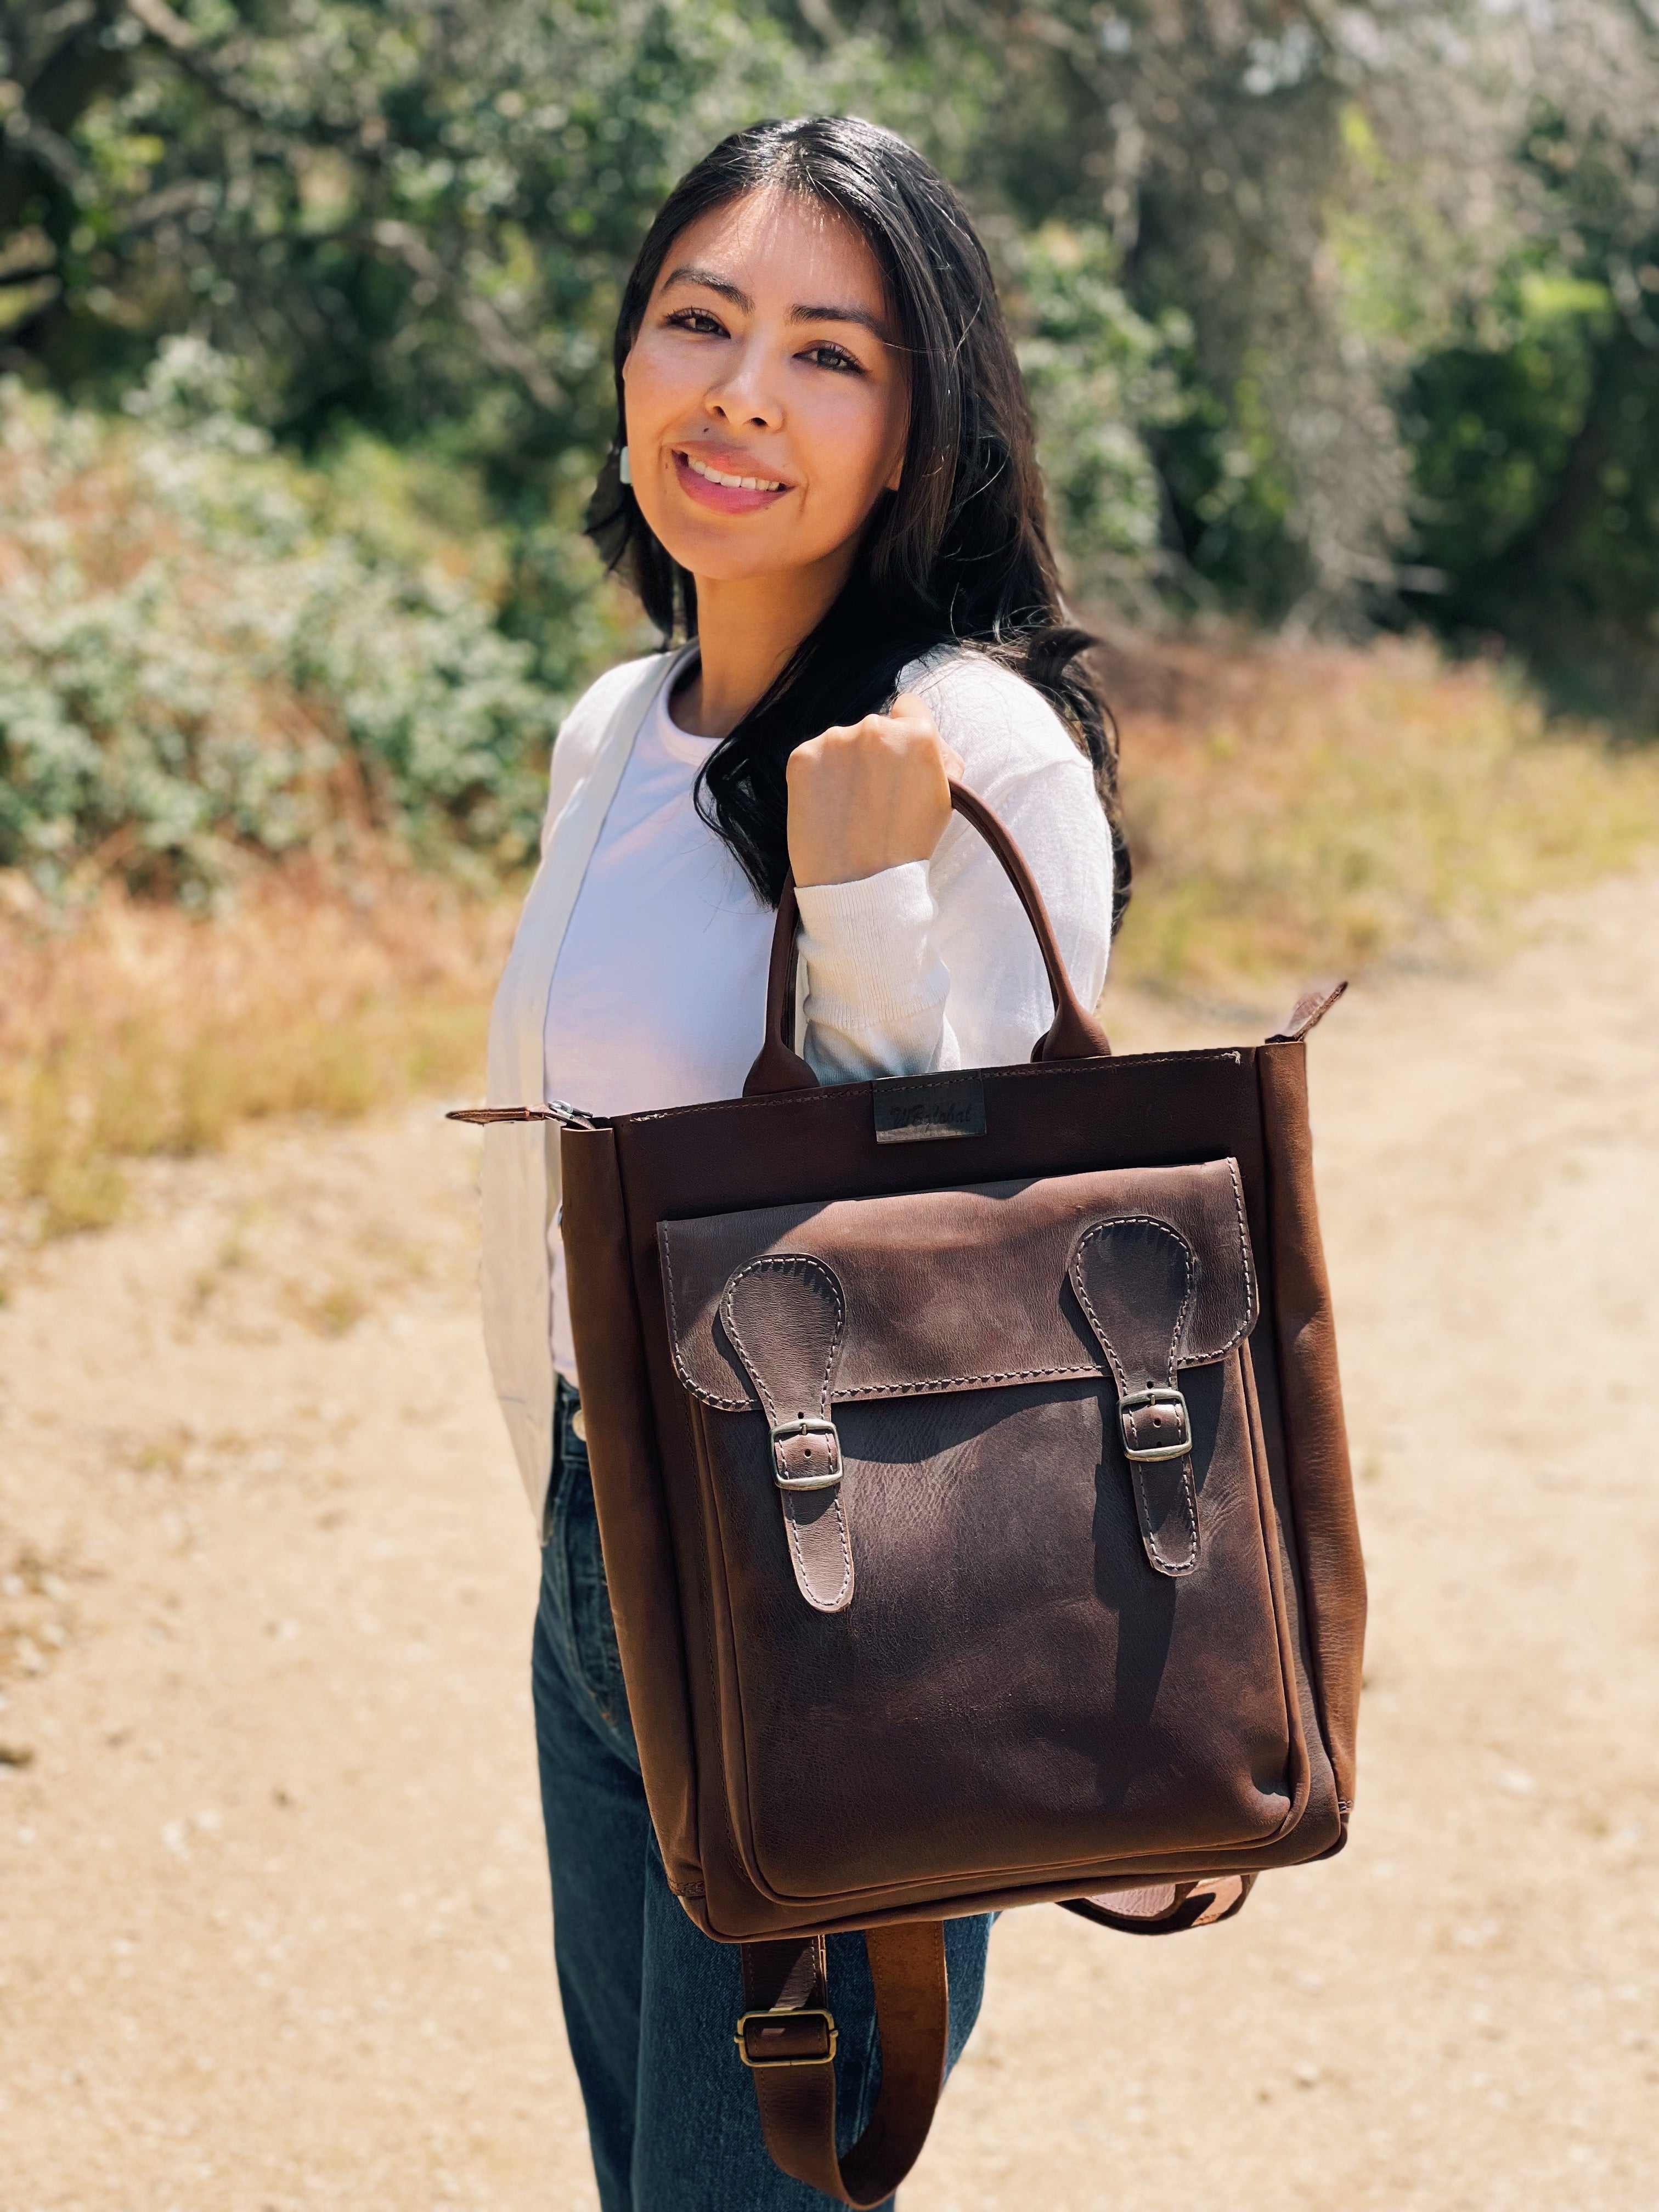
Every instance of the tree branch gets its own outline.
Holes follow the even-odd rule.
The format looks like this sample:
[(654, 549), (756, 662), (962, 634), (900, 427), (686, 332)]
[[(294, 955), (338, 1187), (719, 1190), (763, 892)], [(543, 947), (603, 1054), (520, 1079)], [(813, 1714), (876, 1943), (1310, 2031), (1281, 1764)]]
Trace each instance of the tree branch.
[(374, 222), (366, 235), (370, 246), (398, 259), (419, 278), (439, 288), (451, 298), (489, 359), (519, 380), (536, 403), (549, 412), (560, 412), (567, 404), (566, 396), (532, 349), (512, 330), (491, 302), (457, 281), (414, 227), (392, 219)]
[(49, 173), (73, 196), (90, 182), (90, 174), (72, 146), (55, 131), (22, 107), (18, 107), (6, 118), (3, 135), (8, 143)]
[(185, 214), (196, 208), (211, 205), (221, 197), (217, 185), (205, 179), (184, 179), (161, 188), (133, 205), (121, 224), (120, 235), (124, 238), (137, 235), (176, 216)]
[(37, 227), (14, 233), (10, 238), (0, 242), (0, 284), (31, 281), (54, 270), (57, 261), (57, 249), (49, 236)]
[(15, 60), (21, 54), (31, 58), (39, 52), (51, 51), (73, 37), (97, 15), (97, 0), (64, 0), (64, 3), (36, 17), (32, 24), (25, 24), (24, 30), (32, 32), (32, 38), (27, 39), (16, 26), (15, 11), (9, 8), (4, 10), (5, 25)]
[(125, 0), (128, 10), (151, 35), (179, 54), (192, 52), (198, 45), (197, 33), (164, 0)]
[[(46, 181), (74, 198), (86, 180), (87, 172), (66, 137), (88, 106), (125, 70), (126, 56), (105, 47), (91, 33), (111, 1), (76, 0), (31, 25), (21, 105), (12, 107), (0, 137), (0, 235), (15, 227), (38, 182)], [(7, 10), (7, 27), (15, 58), (26, 44)]]
[(183, 71), (219, 102), (259, 127), (300, 139), (324, 143), (368, 163), (378, 165), (382, 157), (377, 143), (365, 138), (361, 126), (341, 129), (313, 113), (283, 113), (263, 106), (214, 60), (194, 30), (163, 0), (122, 0), (126, 11), (155, 42), (164, 46)]

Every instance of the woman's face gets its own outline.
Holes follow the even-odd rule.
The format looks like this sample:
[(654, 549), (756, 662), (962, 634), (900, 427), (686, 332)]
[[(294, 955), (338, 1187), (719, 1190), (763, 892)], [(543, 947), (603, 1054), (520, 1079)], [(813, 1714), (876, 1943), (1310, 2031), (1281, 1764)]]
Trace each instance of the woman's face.
[(898, 484), (908, 423), (908, 386), (878, 266), (862, 237), (839, 213), (804, 195), (763, 190), (706, 216), (678, 237), (664, 262), (624, 370), (627, 437), (634, 489), (646, 520), (674, 560), (700, 580), (727, 581), (850, 562), (857, 538), (882, 491)]

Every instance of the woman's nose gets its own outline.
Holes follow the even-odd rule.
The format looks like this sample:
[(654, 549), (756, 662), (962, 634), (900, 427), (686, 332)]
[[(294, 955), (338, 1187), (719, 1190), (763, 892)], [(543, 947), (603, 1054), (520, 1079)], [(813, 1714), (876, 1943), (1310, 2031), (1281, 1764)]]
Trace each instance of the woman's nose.
[(776, 428), (781, 425), (782, 406), (762, 360), (748, 356), (732, 365), (731, 372), (708, 390), (705, 402), (710, 413), (730, 426)]

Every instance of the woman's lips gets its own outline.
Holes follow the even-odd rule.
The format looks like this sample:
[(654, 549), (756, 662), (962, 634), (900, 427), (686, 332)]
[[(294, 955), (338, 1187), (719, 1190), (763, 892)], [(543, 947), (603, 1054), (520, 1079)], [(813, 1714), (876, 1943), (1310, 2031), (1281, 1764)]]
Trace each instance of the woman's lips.
[[(683, 491), (695, 502), (722, 513), (749, 514), (771, 506), (785, 496), (790, 486), (780, 484), (775, 489), (752, 489), (742, 483), (716, 483), (692, 465), (687, 454), (676, 451), (674, 457), (677, 477)], [(738, 475), (737, 467), (720, 471), (721, 475)], [(744, 474), (760, 475), (759, 471), (744, 471)]]

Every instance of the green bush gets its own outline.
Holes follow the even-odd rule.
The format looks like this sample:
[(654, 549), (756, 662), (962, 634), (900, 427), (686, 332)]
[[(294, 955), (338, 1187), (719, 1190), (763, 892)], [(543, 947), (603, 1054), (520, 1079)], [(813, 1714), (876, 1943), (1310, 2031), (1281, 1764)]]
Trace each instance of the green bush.
[(246, 425), (211, 412), (185, 428), (167, 419), (181, 365), (178, 345), (165, 353), (137, 422), (111, 422), (0, 386), (0, 530), (9, 565), (0, 600), (0, 867), (21, 867), (47, 890), (111, 873), (135, 889), (201, 902), (233, 872), (238, 855), (331, 848), (362, 832), (393, 836), (420, 858), (495, 875), (522, 865), (536, 850), (549, 747), (561, 716), (593, 663), (617, 647), (597, 591), (597, 567), (577, 540), (564, 541), (574, 614), (539, 653), (496, 627), (489, 542), (463, 544), (389, 501), (364, 500), (361, 460), (349, 476), (350, 520), (327, 472), (276, 456)]
[(1157, 572), (1160, 533), (1158, 484), (1143, 433), (1178, 418), (1184, 404), (1168, 361), (1170, 339), (1185, 335), (1176, 321), (1162, 331), (1133, 313), (1117, 283), (1116, 254), (1102, 233), (1050, 224), (1013, 246), (1010, 309), (1019, 333), (1018, 353), (1036, 418), (1054, 531), (1078, 588), (1121, 598)]
[(1629, 281), (1635, 305), (1619, 300), (1613, 270), (1594, 264), (1589, 276), (1556, 267), (1512, 271), (1479, 328), (1419, 363), (1409, 385), (1407, 422), (1413, 438), (1419, 554), (1444, 580), (1424, 607), (1447, 632), (1524, 638), (1528, 659), (1557, 702), (1652, 733), (1659, 720), (1659, 240)]

